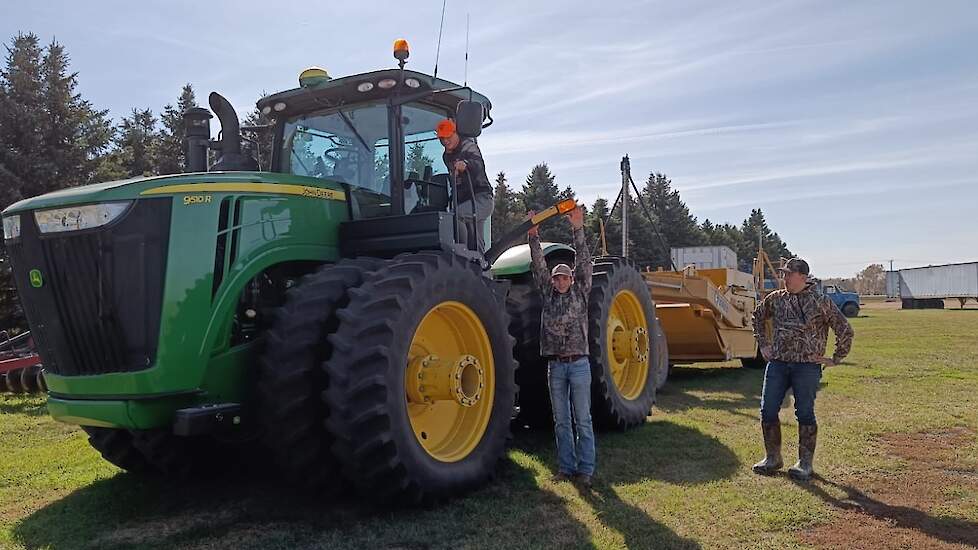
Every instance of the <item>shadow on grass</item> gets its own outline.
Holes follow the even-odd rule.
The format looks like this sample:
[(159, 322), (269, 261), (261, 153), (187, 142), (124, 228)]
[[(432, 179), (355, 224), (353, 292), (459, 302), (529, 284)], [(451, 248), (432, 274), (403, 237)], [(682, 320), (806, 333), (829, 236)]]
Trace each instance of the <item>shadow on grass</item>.
[(694, 540), (682, 537), (664, 525), (651, 519), (645, 511), (622, 500), (611, 485), (599, 480), (591, 490), (578, 489), (582, 496), (593, 508), (604, 526), (621, 534), (624, 539), (624, 548), (637, 548), (700, 549), (701, 545)]
[(103, 549), (192, 547), (275, 548), (392, 548), (418, 550), (455, 547), (488, 548), (525, 546), (529, 543), (565, 548), (589, 548), (591, 536), (587, 527), (570, 514), (563, 497), (539, 487), (533, 470), (506, 459), (499, 465), (494, 482), (482, 489), (431, 509), (392, 509), (373, 506), (351, 496), (327, 498), (303, 493), (275, 475), (247, 468), (213, 479), (179, 483), (121, 473), (107, 479), (97, 480), (36, 511), (12, 527), (13, 539), (29, 548), (96, 548)]
[[(660, 420), (651, 422), (624, 432), (600, 432), (596, 434), (597, 460), (597, 478), (610, 483), (634, 483), (649, 480), (655, 480), (676, 484), (695, 484), (730, 478), (740, 470), (740, 464), (734, 452), (716, 438), (705, 434), (698, 430), (667, 421)], [(540, 430), (518, 432), (513, 447), (541, 458), (555, 474), (556, 470), (556, 450), (552, 432)]]
[[(656, 407), (667, 412), (683, 412), (693, 408), (716, 409), (722, 410), (738, 416), (757, 418), (758, 413), (745, 413), (742, 409), (755, 409), (759, 408), (764, 369), (735, 368), (727, 367), (693, 368), (673, 367), (667, 385), (659, 394)], [(720, 393), (725, 396), (716, 398), (703, 398), (692, 394), (691, 391)]]
[[(837, 509), (861, 512), (894, 526), (920, 531), (933, 538), (952, 544), (962, 544), (978, 547), (978, 523), (956, 518), (935, 517), (917, 508), (891, 505), (871, 497), (855, 487), (833, 482), (816, 475), (813, 481), (809, 483), (795, 481), (795, 483)], [(836, 498), (817, 485), (819, 483), (838, 489), (845, 493), (845, 498)]]

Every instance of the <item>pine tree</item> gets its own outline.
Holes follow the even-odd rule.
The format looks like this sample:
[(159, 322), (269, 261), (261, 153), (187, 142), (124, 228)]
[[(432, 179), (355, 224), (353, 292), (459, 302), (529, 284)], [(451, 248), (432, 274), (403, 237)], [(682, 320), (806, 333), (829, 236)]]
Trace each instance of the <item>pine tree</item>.
[(507, 234), (517, 226), (522, 223), (525, 217), (525, 213), (517, 199), (516, 195), (508, 185), (504, 172), (499, 172), (496, 179), (493, 196), (494, 208), (491, 218), (491, 227), (494, 240)]
[(750, 216), (743, 221), (740, 230), (742, 237), (739, 247), (736, 251), (738, 255), (738, 262), (742, 270), (747, 271), (752, 269), (753, 261), (757, 256), (757, 252), (759, 241), (770, 258), (776, 264), (780, 258), (791, 258), (792, 254), (778, 234), (770, 229), (763, 214), (762, 209), (752, 209)]
[[(664, 239), (666, 248), (696, 246), (706, 243), (706, 239), (695, 217), (691, 215), (688, 208), (682, 200), (678, 191), (672, 188), (672, 181), (665, 174), (652, 172), (642, 190), (643, 198), (656, 219), (659, 231)], [(650, 264), (654, 267), (670, 265), (668, 249), (664, 249), (660, 242), (655, 244)]]
[(414, 173), (418, 180), (424, 173), (425, 167), (432, 165), (434, 161), (432, 158), (425, 155), (425, 147), (424, 143), (419, 142), (410, 145), (408, 149), (406, 157), (405, 168), (407, 173)]
[(116, 142), (120, 155), (121, 165), (129, 177), (149, 176), (156, 175), (157, 160), (159, 156), (160, 136), (156, 128), (157, 121), (150, 109), (139, 110), (134, 108), (129, 116), (123, 118), (119, 126)]
[(185, 167), (185, 150), (184, 143), (185, 131), (183, 119), (183, 114), (189, 109), (198, 106), (192, 85), (188, 83), (183, 87), (175, 107), (172, 103), (165, 105), (160, 117), (162, 128), (159, 135), (157, 162), (155, 169), (156, 174), (174, 174), (183, 172)]
[[(96, 110), (75, 91), (78, 82), (77, 73), (68, 73), (69, 58), (61, 44), (53, 41), (45, 48), (41, 48), (38, 37), (31, 33), (17, 35), (8, 47), (4, 66), (0, 70), (0, 207), (5, 207), (15, 201), (63, 188), (92, 182), (100, 162), (99, 157), (111, 141), (112, 129), (104, 111)], [(0, 246), (0, 327), (11, 328), (24, 325), (16, 299), (4, 249)]]
[[(555, 204), (562, 198), (573, 198), (573, 192), (569, 187), (559, 192), (555, 177), (545, 162), (534, 166), (527, 178), (519, 197), (526, 211), (541, 211)], [(569, 244), (573, 242), (572, 231), (569, 224), (551, 220), (540, 227), (540, 237), (542, 241), (560, 242)]]
[[(263, 129), (257, 132), (247, 132), (243, 134), (255, 142), (248, 142), (245, 147), (254, 158), (258, 161), (260, 169), (266, 171), (271, 171), (271, 161), (274, 137), (271, 125), (273, 121), (256, 107), (245, 119), (243, 125), (254, 127), (263, 127)], [(259, 101), (268, 95), (265, 91), (262, 91), (258, 101)]]

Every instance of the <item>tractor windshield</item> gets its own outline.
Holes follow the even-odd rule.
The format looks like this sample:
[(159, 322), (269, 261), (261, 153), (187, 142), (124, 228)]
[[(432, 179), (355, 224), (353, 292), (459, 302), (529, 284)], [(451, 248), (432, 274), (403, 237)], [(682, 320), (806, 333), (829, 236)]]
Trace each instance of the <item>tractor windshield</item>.
[(292, 174), (330, 179), (337, 181), (381, 195), (390, 196), (388, 116), (387, 106), (381, 103), (334, 110), (305, 115), (287, 121), (284, 127), (282, 161), (284, 171)]

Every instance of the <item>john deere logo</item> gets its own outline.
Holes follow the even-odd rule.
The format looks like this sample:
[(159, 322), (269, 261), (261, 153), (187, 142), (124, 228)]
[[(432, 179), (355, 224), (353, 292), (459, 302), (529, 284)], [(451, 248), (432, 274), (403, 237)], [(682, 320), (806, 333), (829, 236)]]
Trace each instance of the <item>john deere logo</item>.
[(41, 272), (37, 269), (32, 269), (29, 273), (29, 277), (31, 285), (36, 288), (40, 288), (43, 284), (43, 280)]

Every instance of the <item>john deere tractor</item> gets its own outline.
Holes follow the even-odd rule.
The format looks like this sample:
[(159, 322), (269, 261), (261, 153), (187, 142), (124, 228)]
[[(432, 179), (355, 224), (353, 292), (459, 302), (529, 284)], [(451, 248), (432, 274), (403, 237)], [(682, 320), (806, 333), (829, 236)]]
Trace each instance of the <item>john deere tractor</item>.
[[(262, 98), (257, 107), (272, 123), (242, 130), (231, 104), (214, 92), (208, 102), (221, 123), (220, 140), (210, 140), (210, 112), (198, 108), (187, 112), (187, 173), (74, 187), (21, 201), (3, 211), (4, 234), (20, 296), (44, 365), (50, 414), (57, 420), (80, 425), (105, 459), (126, 470), (178, 476), (225, 465), (234, 459), (225, 450), (228, 444), (262, 444), (276, 465), (300, 486), (324, 492), (350, 481), (366, 497), (383, 502), (423, 503), (454, 496), (486, 482), (503, 453), (514, 412), (539, 418), (549, 409), (544, 360), (538, 356), (539, 294), (531, 287), (527, 246), (506, 249), (531, 226), (575, 207), (572, 201), (553, 206), (488, 248), (457, 243), (457, 213), (450, 179), (434, 129), (440, 118), (453, 117), (461, 135), (475, 137), (492, 122), (490, 100), (469, 88), (406, 69), (407, 45), (399, 40), (394, 51), (400, 67), (333, 79), (319, 68), (302, 72), (299, 87)], [(619, 258), (596, 258), (590, 306), (595, 418), (603, 426), (620, 429), (643, 422), (654, 401), (654, 356), (648, 339), (655, 321), (651, 297), (637, 270)], [(241, 141), (272, 142), (270, 165), (259, 167)], [(574, 255), (569, 246), (546, 244), (548, 261), (569, 261)], [(488, 227), (477, 237), (489, 243)], [(212, 149), (218, 160), (208, 167)]]

